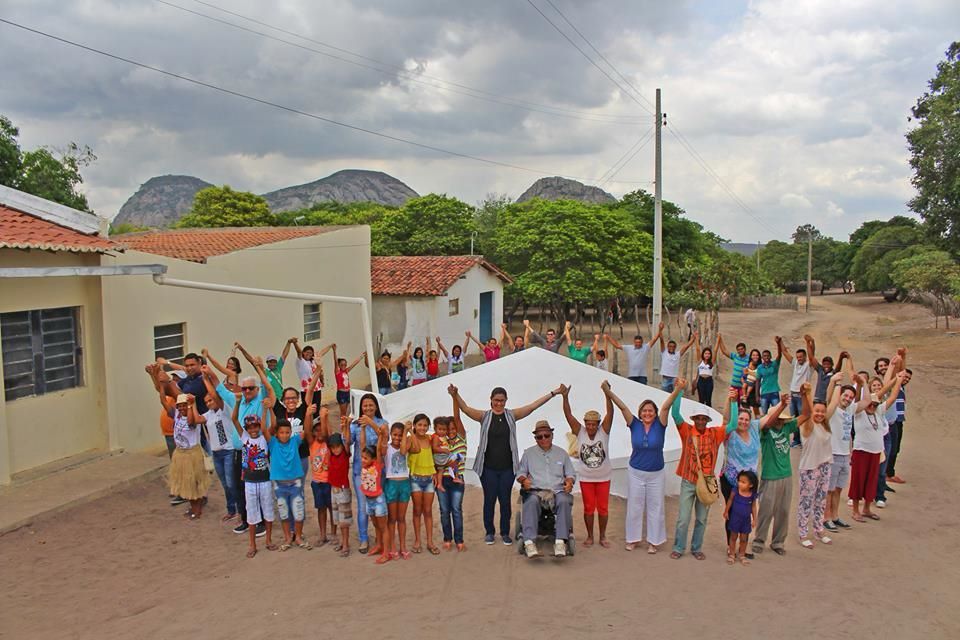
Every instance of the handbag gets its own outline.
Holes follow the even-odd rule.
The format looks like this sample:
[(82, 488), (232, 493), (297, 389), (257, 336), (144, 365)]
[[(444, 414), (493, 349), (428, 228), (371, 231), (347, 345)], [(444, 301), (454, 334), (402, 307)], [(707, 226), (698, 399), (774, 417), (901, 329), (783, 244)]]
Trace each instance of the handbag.
[(691, 436), (695, 452), (697, 463), (697, 472), (696, 491), (697, 499), (706, 506), (710, 506), (717, 501), (719, 494), (719, 488), (717, 478), (712, 473), (708, 475), (703, 470), (698, 447), (699, 436), (695, 442)]

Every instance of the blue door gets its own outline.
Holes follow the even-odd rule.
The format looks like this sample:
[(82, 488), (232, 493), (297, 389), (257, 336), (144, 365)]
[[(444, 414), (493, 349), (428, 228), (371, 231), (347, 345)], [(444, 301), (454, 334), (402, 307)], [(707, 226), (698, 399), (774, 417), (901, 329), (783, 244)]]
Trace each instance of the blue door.
[(485, 342), (493, 336), (492, 326), (493, 316), (493, 292), (484, 292), (480, 294), (479, 309), (479, 338), (481, 342)]

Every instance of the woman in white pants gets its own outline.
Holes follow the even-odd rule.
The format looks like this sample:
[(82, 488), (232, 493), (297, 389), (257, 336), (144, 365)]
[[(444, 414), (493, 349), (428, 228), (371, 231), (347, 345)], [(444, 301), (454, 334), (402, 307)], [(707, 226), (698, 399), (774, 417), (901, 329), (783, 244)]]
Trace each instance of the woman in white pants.
[(626, 518), (625, 549), (631, 551), (644, 539), (643, 528), (645, 515), (647, 551), (650, 555), (656, 553), (658, 546), (666, 541), (664, 501), (664, 487), (665, 477), (663, 452), (666, 429), (670, 408), (680, 389), (674, 389), (659, 411), (652, 400), (643, 400), (638, 409), (638, 416), (633, 414), (622, 400), (614, 394), (608, 385), (604, 385), (603, 390), (620, 410), (631, 432), (632, 451), (628, 467), (628, 494)]

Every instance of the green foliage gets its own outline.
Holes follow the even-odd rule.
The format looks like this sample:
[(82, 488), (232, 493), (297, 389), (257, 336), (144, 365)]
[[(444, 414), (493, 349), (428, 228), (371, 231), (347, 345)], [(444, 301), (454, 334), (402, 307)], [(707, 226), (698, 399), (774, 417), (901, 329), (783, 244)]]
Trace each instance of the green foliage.
[(912, 116), (920, 124), (906, 135), (911, 154), (910, 163), (913, 170), (912, 182), (918, 193), (909, 203), (910, 208), (924, 219), (928, 230), (940, 246), (951, 252), (955, 257), (960, 256), (960, 41), (952, 43), (946, 52), (946, 59), (938, 63), (936, 76), (929, 81), (929, 90), (920, 97), (912, 110)]
[(371, 225), (372, 246), (370, 251), (375, 255), (461, 255), (469, 253), (471, 234), (475, 231), (474, 208), (458, 199), (435, 194), (411, 199), (398, 209), (386, 211), (380, 220)]
[[(761, 269), (768, 279), (779, 286), (784, 286), (790, 283), (798, 283), (807, 279), (808, 256), (808, 246), (806, 240), (790, 244), (775, 240), (768, 243), (760, 251)], [(847, 244), (821, 235), (813, 244), (813, 279), (823, 282), (826, 287), (831, 287), (847, 279)], [(806, 230), (802, 231), (805, 238)]]
[(149, 227), (140, 226), (127, 222), (123, 222), (118, 224), (112, 223), (109, 228), (109, 235), (111, 236), (123, 234), (127, 233), (131, 233), (149, 230)]
[(0, 184), (79, 210), (90, 211), (86, 197), (76, 189), (83, 181), (80, 170), (95, 161), (96, 157), (90, 148), (71, 142), (62, 150), (43, 148), (22, 152), (17, 139), (19, 131), (8, 118), (0, 115)]
[(500, 266), (516, 278), (511, 292), (529, 303), (580, 302), (594, 302), (619, 296), (651, 295), (652, 289), (652, 236), (636, 229), (634, 221), (621, 208), (571, 201), (548, 201), (534, 199), (523, 203), (505, 206), (499, 211), (495, 238)]
[(507, 195), (490, 193), (478, 205), (476, 212), (477, 237), (476, 250), (495, 262), (499, 263), (499, 257), (496, 242), (496, 231), (500, 214), (513, 202)]
[(947, 316), (947, 327), (949, 327), (949, 310), (947, 302), (951, 295), (956, 295), (960, 286), (960, 267), (946, 251), (926, 250), (898, 260), (893, 264), (891, 276), (895, 284), (900, 288), (908, 291), (932, 294), (937, 303), (931, 308), (936, 318), (942, 315)]
[(270, 211), (265, 199), (252, 193), (234, 190), (225, 184), (223, 187), (209, 187), (201, 190), (196, 193), (191, 211), (180, 219), (173, 227), (180, 228), (201, 227), (205, 228), (218, 227), (235, 227), (268, 226), (276, 223), (276, 219)]
[(893, 263), (900, 259), (913, 255), (923, 250), (922, 241), (922, 232), (915, 224), (911, 226), (884, 226), (867, 238), (854, 255), (850, 269), (850, 276), (856, 283), (858, 290), (882, 290), (894, 285), (891, 273)]
[(813, 225), (808, 223), (808, 224), (799, 225), (791, 236), (794, 243), (798, 244), (802, 243), (806, 245), (811, 237), (815, 243), (825, 238), (825, 236)]
[(341, 203), (337, 202), (322, 202), (305, 209), (275, 213), (276, 224), (280, 226), (310, 225), (315, 226), (360, 225), (373, 225), (381, 220), (388, 211), (396, 210), (396, 207), (370, 202)]
[(746, 256), (734, 252), (722, 251), (718, 254), (709, 256), (701, 263), (685, 267), (681, 272), (683, 283), (682, 289), (669, 292), (666, 297), (669, 305), (691, 306), (700, 309), (717, 310), (724, 300), (736, 301), (745, 296), (775, 293), (777, 289), (765, 273), (757, 271), (754, 261)]

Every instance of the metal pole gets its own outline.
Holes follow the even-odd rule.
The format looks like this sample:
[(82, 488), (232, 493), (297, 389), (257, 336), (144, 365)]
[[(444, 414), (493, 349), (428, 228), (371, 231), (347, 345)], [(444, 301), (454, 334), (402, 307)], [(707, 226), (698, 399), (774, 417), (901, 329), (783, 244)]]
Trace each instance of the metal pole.
[(361, 324), (368, 361), (373, 362), (377, 358), (373, 350), (368, 307), (366, 299), (361, 297), (350, 297), (253, 288), (212, 283), (192, 281), (169, 278), (164, 275), (156, 274), (152, 278), (158, 285), (162, 285), (203, 290), (242, 294), (278, 298), (302, 300), (312, 302), (328, 302), (360, 305), (361, 315)]
[(810, 309), (810, 305), (812, 288), (812, 231), (808, 233), (808, 264), (806, 302), (806, 308), (805, 312), (809, 313)]
[[(657, 88), (655, 106), (656, 110), (655, 137), (655, 199), (654, 222), (654, 252), (653, 275), (653, 329), (654, 333), (661, 320), (663, 300), (662, 299), (662, 183), (661, 132), (662, 124), (661, 101), (661, 90)], [(660, 363), (660, 352), (655, 350), (653, 363), (653, 380), (659, 381)]]

